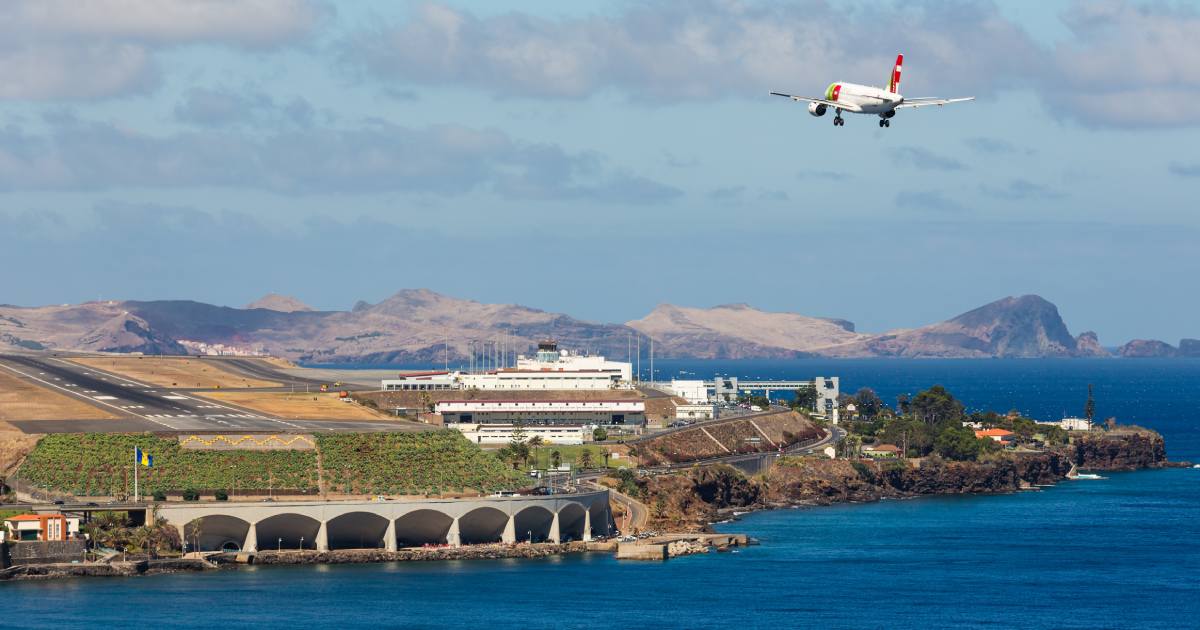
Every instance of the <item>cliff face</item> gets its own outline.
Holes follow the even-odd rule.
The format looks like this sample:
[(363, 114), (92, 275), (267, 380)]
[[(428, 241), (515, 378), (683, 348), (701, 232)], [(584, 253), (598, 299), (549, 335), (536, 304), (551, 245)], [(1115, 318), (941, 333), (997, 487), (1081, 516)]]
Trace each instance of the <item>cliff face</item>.
[(1180, 341), (1178, 349), (1178, 356), (1189, 358), (1200, 358), (1200, 340), (1196, 339), (1185, 338)]
[(1052, 484), (1065, 479), (1073, 464), (1089, 470), (1131, 470), (1161, 467), (1166, 463), (1164, 442), (1156, 432), (1132, 430), (1085, 436), (1061, 451), (1016, 454), (982, 462), (958, 462), (927, 459), (917, 464), (902, 461), (832, 460), (817, 458), (784, 458), (764, 476), (748, 479), (728, 466), (692, 469), (685, 474), (662, 476), (640, 483), (644, 502), (651, 506), (652, 527), (698, 529), (717, 519), (720, 510), (832, 504), (929, 495), (1014, 492), (1029, 485)]
[(1081, 468), (1094, 470), (1123, 471), (1162, 467), (1166, 462), (1165, 442), (1160, 434), (1148, 431), (1130, 431), (1126, 432), (1113, 432), (1077, 438), (1072, 445), (1072, 461)]

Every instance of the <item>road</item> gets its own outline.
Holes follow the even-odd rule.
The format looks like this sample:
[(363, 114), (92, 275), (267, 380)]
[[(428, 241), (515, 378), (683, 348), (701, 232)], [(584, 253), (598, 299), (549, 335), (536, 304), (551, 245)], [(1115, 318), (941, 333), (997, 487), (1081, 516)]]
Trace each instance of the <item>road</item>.
[[(359, 432), (428, 430), (429, 426), (408, 422), (356, 422), (313, 420), (284, 420), (242, 407), (197, 396), (194, 389), (155, 386), (109, 372), (79, 365), (54, 356), (0, 355), (0, 368), (40, 386), (81, 400), (117, 416), (117, 420), (13, 420), (8, 422), (23, 431), (36, 433), (91, 432), (130, 432), (149, 431), (194, 432), (198, 431)], [(258, 369), (257, 377), (275, 379), (276, 374)]]

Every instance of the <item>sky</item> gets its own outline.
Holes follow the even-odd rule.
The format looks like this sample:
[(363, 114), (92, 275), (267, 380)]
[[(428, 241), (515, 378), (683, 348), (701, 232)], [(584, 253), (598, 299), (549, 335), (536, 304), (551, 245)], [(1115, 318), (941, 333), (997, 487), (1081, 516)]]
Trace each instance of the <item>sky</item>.
[[(1200, 4), (1158, 0), (1003, 2), (948, 0), (869, 2), (720, 0), (337, 2), (317, 0), (9, 0), (0, 11), (0, 303), (32, 306), (102, 299), (191, 299), (239, 307), (270, 291), (292, 295), (317, 308), (347, 309), (360, 299), (375, 303), (403, 288), (423, 288), (486, 302), (518, 303), (608, 323), (641, 318), (660, 302), (701, 307), (730, 303), (850, 320), (871, 333), (940, 321), (1003, 296), (1036, 293), (1056, 303), (1073, 333), (1094, 329), (1109, 347), (1137, 338), (1199, 337), (1200, 146)], [(850, 116), (841, 128), (770, 91), (820, 96), (833, 81), (884, 85), (897, 52), (906, 53), (901, 91), (908, 96), (976, 96), (970, 104), (902, 111), (885, 130), (870, 116)]]

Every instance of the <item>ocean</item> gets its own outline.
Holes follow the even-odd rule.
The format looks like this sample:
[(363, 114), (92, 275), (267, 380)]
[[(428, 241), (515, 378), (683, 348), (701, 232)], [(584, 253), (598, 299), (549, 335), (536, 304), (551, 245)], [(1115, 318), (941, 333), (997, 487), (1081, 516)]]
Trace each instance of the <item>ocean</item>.
[[(253, 567), (237, 571), (145, 577), (0, 584), (0, 626), (11, 628), (127, 624), (149, 627), (471, 627), (584, 628), (608, 626), (657, 628), (762, 627), (1042, 627), (1071, 628), (1200, 627), (1200, 469), (1173, 469), (1111, 474), (1104, 480), (1070, 482), (1036, 492), (994, 496), (942, 497), (755, 513), (719, 528), (753, 536), (763, 543), (734, 553), (692, 556), (661, 563), (620, 562), (601, 553), (537, 560), (294, 567)], [(1089, 383), (1094, 384), (1098, 415), (1153, 428), (1164, 434), (1170, 458), (1200, 460), (1200, 361), (1162, 360), (892, 361), (659, 361), (655, 365), (659, 379), (711, 377), (715, 372), (746, 378), (799, 378), (840, 375), (843, 392), (871, 386), (887, 402), (937, 383), (945, 386), (971, 409), (1017, 410), (1042, 420), (1081, 414)]]

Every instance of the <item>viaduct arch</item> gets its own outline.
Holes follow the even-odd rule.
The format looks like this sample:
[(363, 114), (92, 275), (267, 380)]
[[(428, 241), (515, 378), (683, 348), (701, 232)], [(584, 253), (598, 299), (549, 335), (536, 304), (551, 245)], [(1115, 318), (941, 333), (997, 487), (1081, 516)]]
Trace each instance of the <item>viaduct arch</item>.
[(324, 551), (335, 549), (381, 548), (391, 551), (404, 546), (512, 543), (531, 539), (535, 542), (563, 542), (613, 534), (608, 490), (591, 492), (560, 495), (382, 501), (299, 501), (271, 503), (229, 502), (173, 503), (158, 505), (155, 512), (177, 528), (191, 551), (240, 550), (250, 552), (274, 549), (302, 549)]

